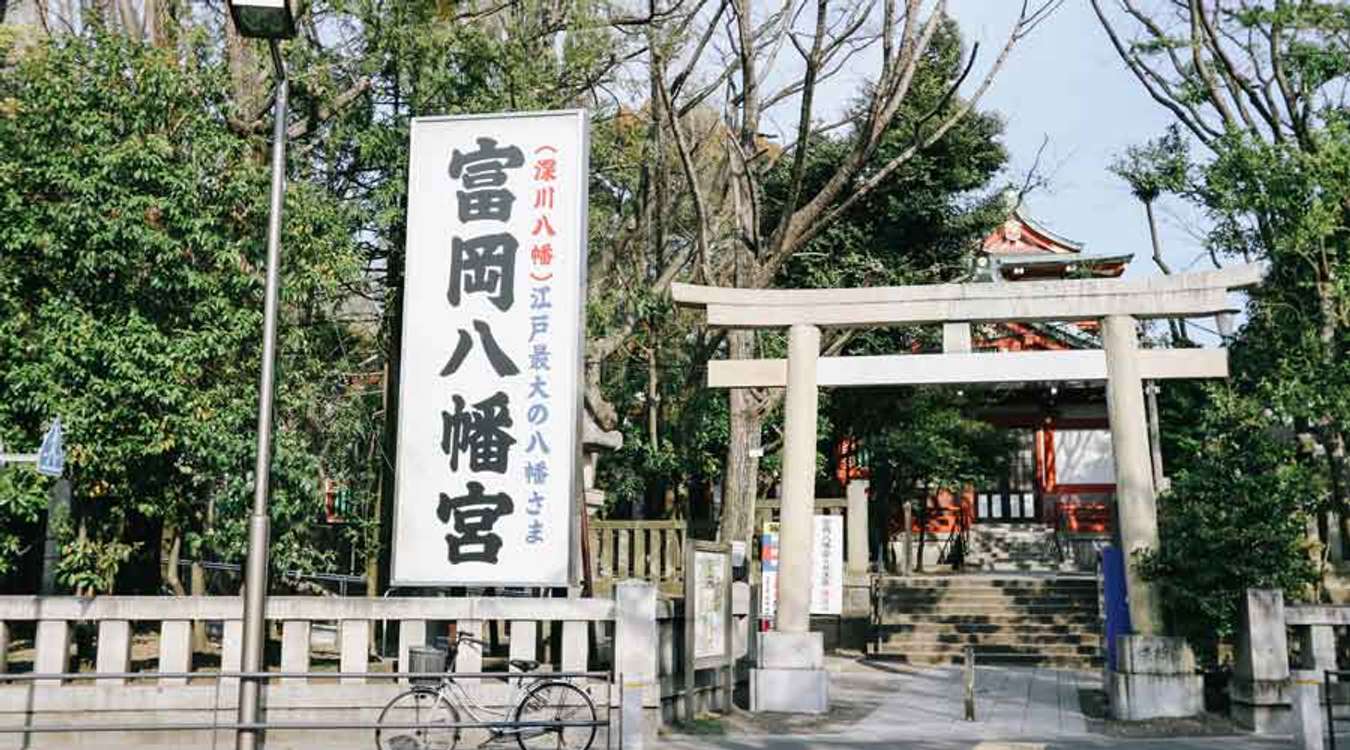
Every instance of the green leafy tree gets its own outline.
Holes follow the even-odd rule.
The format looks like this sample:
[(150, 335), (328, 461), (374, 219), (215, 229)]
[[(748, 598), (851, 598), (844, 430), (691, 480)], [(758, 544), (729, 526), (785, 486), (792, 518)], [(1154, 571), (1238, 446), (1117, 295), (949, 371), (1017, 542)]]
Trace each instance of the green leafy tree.
[[(959, 497), (967, 486), (988, 485), (1006, 475), (1007, 461), (1014, 446), (1014, 434), (976, 417), (982, 401), (948, 388), (893, 388), (840, 391), (831, 396), (831, 409), (843, 434), (853, 437), (867, 458), (873, 506), (881, 511), (870, 515), (873, 538), (884, 544), (906, 504), (912, 505), (919, 528), (926, 528), (932, 500), (943, 490)], [(920, 570), (926, 535), (919, 537)]]
[(1203, 658), (1214, 659), (1218, 640), (1234, 636), (1241, 599), (1248, 587), (1281, 589), (1290, 597), (1304, 598), (1318, 579), (1318, 567), (1306, 533), (1308, 520), (1321, 510), (1319, 499), (1323, 497), (1317, 472), (1300, 460), (1288, 428), (1254, 400), (1223, 386), (1210, 388), (1207, 406), (1199, 415), (1202, 439), (1186, 445), (1172, 474), (1172, 488), (1159, 499), (1160, 548), (1138, 560), (1143, 573), (1159, 583), (1172, 627), (1197, 645)]
[[(74, 487), (73, 529), (63, 573), (67, 581), (106, 591), (130, 543), (164, 564), (165, 584), (183, 594), (174, 562), (183, 551), (201, 555), (204, 544), (223, 559), (240, 559), (251, 477), (261, 319), (268, 169), (260, 156), (266, 142), (232, 132), (224, 120), (231, 107), (228, 73), (201, 34), (184, 46), (183, 57), (94, 27), (90, 33), (46, 39), (0, 71), (0, 373), (0, 429), (9, 445), (34, 444), (49, 418), (59, 414), (67, 430), (68, 474)], [(288, 192), (273, 501), (273, 565), (282, 570), (315, 568), (332, 554), (314, 543), (322, 431), (334, 411), (345, 410), (342, 350), (350, 334), (329, 315), (360, 271), (346, 206), (301, 179)], [(15, 523), (0, 524), (0, 537), (19, 535), (43, 502), (43, 481), (9, 479)]]
[[(1201, 150), (1190, 163), (1181, 194), (1206, 212), (1211, 226), (1206, 242), (1216, 264), (1230, 259), (1266, 262), (1266, 280), (1249, 295), (1245, 324), (1232, 341), (1232, 389), (1199, 400), (1187, 393), (1185, 408), (1163, 412), (1165, 433), (1179, 428), (1185, 435), (1170, 463), (1178, 484), (1163, 505), (1163, 548), (1151, 565), (1152, 572), (1170, 592), (1176, 626), (1194, 634), (1230, 633), (1236, 598), (1244, 585), (1271, 585), (1302, 597), (1311, 565), (1302, 538), (1308, 519), (1334, 509), (1342, 519), (1350, 497), (1350, 460), (1346, 447), (1350, 416), (1350, 142), (1346, 95), (1350, 61), (1344, 42), (1348, 8), (1342, 3), (1289, 1), (1221, 3), (1198, 1), (1145, 12), (1132, 5), (1119, 17), (1092, 1), (1121, 60)], [(1206, 426), (1200, 435), (1188, 430), (1193, 423)]]

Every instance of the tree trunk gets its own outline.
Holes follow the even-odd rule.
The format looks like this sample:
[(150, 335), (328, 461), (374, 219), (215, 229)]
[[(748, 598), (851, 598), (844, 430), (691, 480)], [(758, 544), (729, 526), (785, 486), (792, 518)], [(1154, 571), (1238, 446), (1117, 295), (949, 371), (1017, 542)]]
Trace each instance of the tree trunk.
[[(206, 584), (205, 571), (200, 560), (193, 560), (191, 564), (189, 583), (192, 597), (206, 596)], [(206, 622), (202, 620), (195, 620), (193, 624), (192, 639), (194, 652), (207, 650), (209, 644), (206, 629)]]
[(649, 345), (646, 349), (647, 373), (646, 405), (647, 413), (647, 426), (649, 446), (653, 454), (659, 450), (659, 378), (657, 356), (657, 346), (653, 326), (649, 326)]
[[(749, 389), (730, 389), (730, 420), (720, 533), (720, 539), (725, 542), (742, 541), (749, 543), (754, 531), (754, 518), (761, 440), (762, 415)], [(733, 330), (727, 336), (731, 359), (744, 359), (753, 357), (755, 348), (755, 335), (753, 331)]]
[(175, 596), (186, 596), (188, 592), (184, 586), (178, 573), (182, 536), (177, 528), (166, 524), (162, 530), (161, 539), (161, 569), (163, 582), (172, 590)]
[(0, 0), (0, 23), (15, 26), (39, 26), (39, 12), (36, 0)]

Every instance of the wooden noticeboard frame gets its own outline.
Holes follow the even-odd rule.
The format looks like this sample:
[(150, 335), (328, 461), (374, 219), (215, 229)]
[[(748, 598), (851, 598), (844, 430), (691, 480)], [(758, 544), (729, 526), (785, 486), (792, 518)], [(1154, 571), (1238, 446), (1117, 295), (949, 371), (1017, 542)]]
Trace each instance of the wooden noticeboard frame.
[[(722, 670), (716, 690), (723, 696), (719, 702), (723, 708), (730, 706), (734, 659), (732, 593), (732, 565), (730, 544), (701, 540), (687, 539), (685, 544), (684, 591), (684, 699), (686, 720), (694, 717), (695, 671), (707, 669)], [(701, 584), (707, 584), (707, 580), (700, 580), (699, 556), (716, 556), (720, 575), (711, 594), (704, 585), (702, 600), (706, 606), (710, 601), (721, 613), (720, 623), (715, 617), (710, 618), (721, 634), (721, 649), (715, 654), (698, 654), (698, 624), (708, 612), (699, 610)]]

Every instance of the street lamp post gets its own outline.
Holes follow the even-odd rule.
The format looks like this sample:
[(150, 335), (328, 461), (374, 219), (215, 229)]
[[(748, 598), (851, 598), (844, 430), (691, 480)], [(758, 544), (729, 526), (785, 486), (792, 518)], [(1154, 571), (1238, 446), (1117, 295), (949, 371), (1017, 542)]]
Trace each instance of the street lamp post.
[[(263, 341), (256, 449), (254, 502), (250, 519), (246, 570), (241, 668), (243, 672), (262, 672), (263, 665), (270, 526), (268, 508), (280, 253), (281, 226), (285, 187), (286, 127), (289, 83), (278, 40), (295, 36), (295, 20), (289, 0), (231, 0), (229, 9), (241, 36), (267, 39), (277, 81), (275, 95), (270, 204), (267, 244)], [(262, 731), (257, 728), (260, 687), (258, 679), (244, 678), (239, 681), (237, 750), (252, 750), (260, 745)]]

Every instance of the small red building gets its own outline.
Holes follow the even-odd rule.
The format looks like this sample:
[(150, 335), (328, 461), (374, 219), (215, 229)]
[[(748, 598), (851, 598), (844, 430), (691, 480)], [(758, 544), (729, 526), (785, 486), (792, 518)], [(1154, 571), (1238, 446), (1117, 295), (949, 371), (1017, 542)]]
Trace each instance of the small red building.
[[(1105, 532), (1109, 521), (1109, 504), (1115, 492), (1114, 466), (1103, 383), (1070, 383), (1027, 384), (981, 417), (1017, 433), (1018, 452), (1010, 463), (1009, 475), (998, 487), (977, 488), (967, 500), (975, 523), (1030, 522), (1045, 524), (1068, 532)], [(977, 263), (982, 277), (993, 283), (1072, 278), (1114, 278), (1122, 274), (1132, 255), (1094, 255), (1083, 252), (1084, 245), (1058, 235), (1018, 210), (1014, 210), (1004, 223), (984, 239)], [(1071, 323), (1010, 323), (984, 327), (974, 332), (974, 348), (978, 351), (1101, 349), (1097, 320)]]

